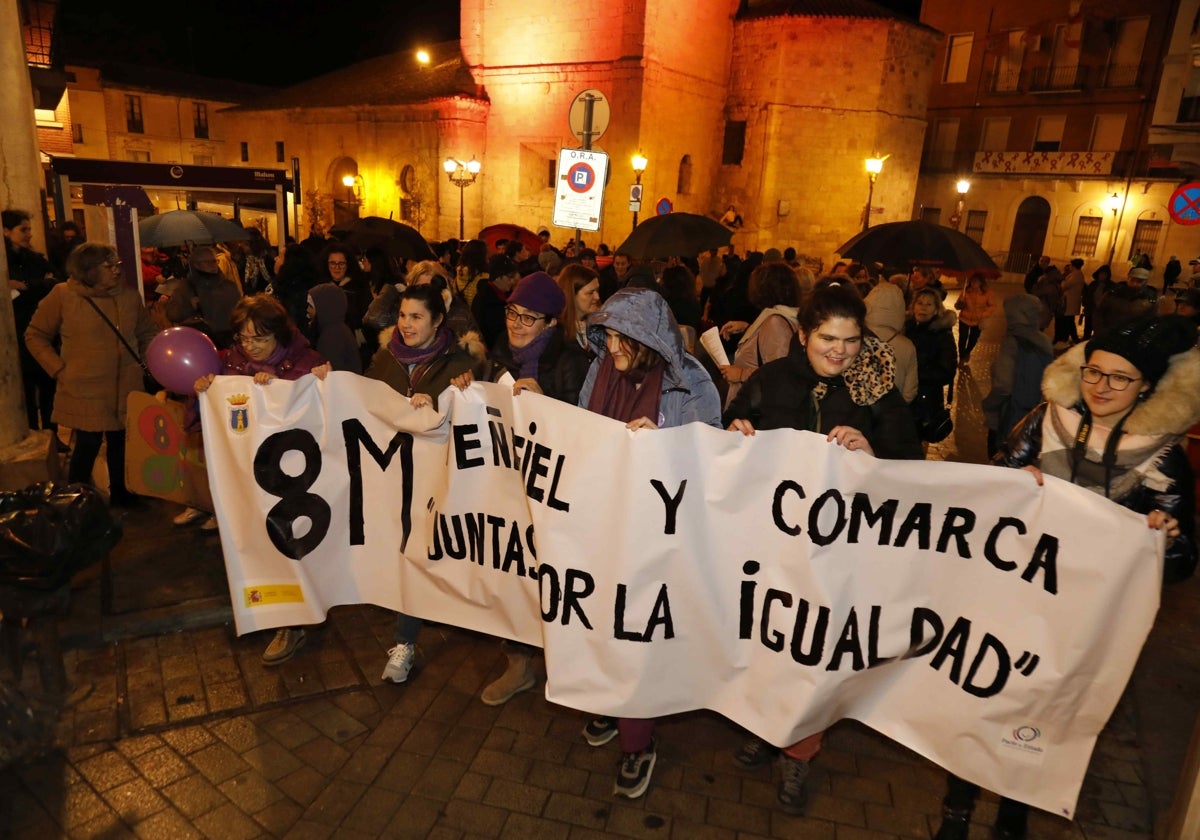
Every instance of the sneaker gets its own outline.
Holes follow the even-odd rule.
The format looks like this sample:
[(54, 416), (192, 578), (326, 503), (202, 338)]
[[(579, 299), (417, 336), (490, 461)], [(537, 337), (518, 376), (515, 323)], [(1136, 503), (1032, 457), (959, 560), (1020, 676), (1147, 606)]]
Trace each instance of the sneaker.
[(184, 511), (174, 517), (172, 521), (175, 526), (185, 526), (193, 523), (205, 517), (205, 512), (195, 508), (187, 507)]
[(648, 788), (656, 759), (656, 742), (652, 739), (647, 749), (640, 752), (627, 753), (623, 755), (614, 788), (613, 793), (631, 799), (640, 798)]
[(799, 815), (803, 814), (807, 804), (808, 796), (806, 782), (810, 767), (809, 762), (791, 758), (785, 754), (780, 754), (780, 769), (781, 775), (777, 790), (777, 800), (782, 809), (787, 813), (794, 815)]
[(532, 688), (536, 683), (536, 677), (532, 664), (532, 654), (525, 651), (506, 651), (507, 664), (505, 672), (498, 678), (483, 689), (480, 699), (485, 705), (496, 706), (504, 704), (516, 694)]
[(406, 682), (412, 668), (415, 655), (415, 645), (411, 643), (398, 643), (388, 651), (389, 658), (381, 676), (381, 680), (399, 684)]
[(618, 727), (616, 719), (602, 716), (593, 719), (583, 728), (583, 735), (589, 746), (598, 747), (608, 743), (618, 734)]
[(280, 628), (262, 655), (262, 662), (267, 665), (277, 665), (287, 661), (306, 643), (306, 632), (300, 628)]
[(734, 762), (744, 769), (755, 769), (766, 765), (775, 760), (780, 754), (780, 749), (756, 737), (744, 743), (733, 755)]
[(214, 515), (208, 517), (200, 527), (200, 531), (211, 532), (216, 531), (219, 527), (218, 522)]

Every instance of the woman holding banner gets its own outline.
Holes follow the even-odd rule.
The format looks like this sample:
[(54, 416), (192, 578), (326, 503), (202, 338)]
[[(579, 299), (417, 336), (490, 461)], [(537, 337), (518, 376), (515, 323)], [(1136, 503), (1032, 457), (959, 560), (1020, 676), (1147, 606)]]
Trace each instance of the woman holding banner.
[[(437, 397), (450, 385), (452, 380), (480, 364), (485, 356), (479, 333), (469, 332), (459, 338), (446, 325), (447, 307), (439, 284), (410, 285), (400, 294), (398, 322), (389, 337), (386, 331), (380, 334), (381, 345), (365, 375), (383, 382), (410, 399), (414, 410), (430, 406), (437, 410)], [(407, 680), (415, 655), (415, 642), (421, 626), (421, 619), (398, 612), (393, 647), (388, 650), (388, 660), (380, 680), (402, 683)]]
[[(623, 289), (612, 295), (598, 312), (589, 317), (588, 339), (597, 356), (591, 365), (579, 397), (579, 406), (625, 423), (632, 430), (678, 426), (696, 421), (720, 427), (720, 397), (703, 366), (685, 351), (681, 332), (664, 297), (650, 289)], [(600, 746), (619, 734), (623, 756), (613, 793), (633, 799), (642, 796), (648, 787), (656, 758), (653, 719), (614, 719), (603, 717), (592, 720), (584, 729), (584, 736), (590, 745)]]
[[(1026, 416), (1014, 430), (996, 460), (1002, 465), (1031, 471), (1040, 487), (1046, 473), (1103, 495), (1126, 508), (1146, 515), (1147, 526), (1166, 532), (1164, 582), (1178, 582), (1192, 575), (1197, 561), (1194, 537), (1194, 476), (1181, 443), (1188, 428), (1200, 420), (1200, 350), (1196, 350), (1194, 328), (1184, 317), (1139, 318), (1100, 334), (1063, 354), (1047, 368), (1041, 387), (1046, 400)], [(942, 821), (935, 840), (965, 840), (979, 786), (950, 774)], [(1002, 797), (995, 824), (995, 836), (1004, 840), (1026, 838), (1027, 805)]]
[[(800, 315), (799, 331), (786, 356), (757, 368), (725, 412), (730, 428), (750, 437), (758, 429), (790, 428), (826, 434), (828, 442), (882, 458), (921, 460), (925, 456), (910, 412), (895, 385), (895, 356), (887, 343), (865, 334), (866, 305), (848, 284), (837, 282), (818, 287)], [(806, 781), (810, 762), (821, 748), (823, 732), (818, 732), (781, 751), (757, 738), (748, 742), (735, 754), (735, 761), (746, 769), (762, 766), (779, 756), (781, 775), (776, 799), (786, 813), (802, 814), (807, 803)]]

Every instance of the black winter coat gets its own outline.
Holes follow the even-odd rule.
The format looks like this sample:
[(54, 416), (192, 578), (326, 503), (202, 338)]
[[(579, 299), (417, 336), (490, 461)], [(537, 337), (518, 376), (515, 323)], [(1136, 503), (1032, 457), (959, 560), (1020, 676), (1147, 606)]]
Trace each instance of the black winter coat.
[[(586, 352), (575, 342), (565, 341), (561, 330), (555, 325), (554, 334), (539, 360), (536, 379), (545, 396), (576, 405), (590, 365), (590, 360)], [(485, 378), (489, 381), (495, 381), (506, 371), (515, 379), (520, 379), (520, 366), (515, 360), (508, 342), (507, 332), (503, 332), (489, 354), (491, 370)]]

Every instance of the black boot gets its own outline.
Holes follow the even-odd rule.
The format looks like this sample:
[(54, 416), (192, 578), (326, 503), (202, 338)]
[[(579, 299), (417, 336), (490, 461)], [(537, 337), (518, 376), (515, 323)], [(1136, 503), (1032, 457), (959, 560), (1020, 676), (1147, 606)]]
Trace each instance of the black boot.
[(955, 809), (948, 807), (944, 807), (942, 821), (933, 840), (967, 840), (972, 809)]

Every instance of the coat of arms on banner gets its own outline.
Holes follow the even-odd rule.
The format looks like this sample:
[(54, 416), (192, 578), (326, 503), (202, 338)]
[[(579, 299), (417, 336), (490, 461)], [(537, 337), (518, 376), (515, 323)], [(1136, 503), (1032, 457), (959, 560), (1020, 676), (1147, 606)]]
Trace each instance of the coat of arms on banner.
[(234, 394), (226, 399), (230, 405), (229, 426), (235, 433), (242, 434), (248, 430), (249, 424), (249, 396), (245, 394)]

